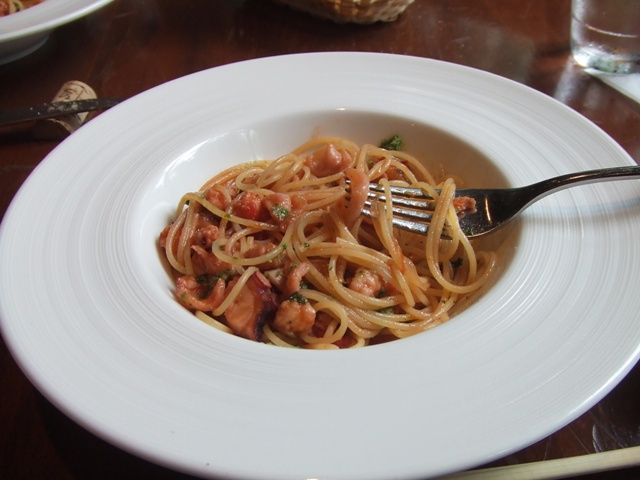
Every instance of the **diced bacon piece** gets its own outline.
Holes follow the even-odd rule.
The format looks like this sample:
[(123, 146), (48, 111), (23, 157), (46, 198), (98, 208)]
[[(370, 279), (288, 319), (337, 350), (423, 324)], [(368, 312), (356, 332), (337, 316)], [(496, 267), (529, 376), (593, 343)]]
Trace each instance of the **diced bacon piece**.
[(292, 267), (287, 274), (286, 279), (283, 286), (283, 293), (285, 297), (288, 297), (300, 290), (303, 277), (310, 271), (310, 264), (306, 262), (302, 262)]
[(218, 258), (211, 252), (199, 246), (195, 245), (191, 247), (193, 252), (192, 259), (192, 263), (194, 270), (197, 275), (208, 274), (212, 274), (216, 275), (233, 268), (231, 265)]
[(358, 268), (355, 273), (349, 284), (350, 289), (370, 297), (376, 297), (382, 289), (383, 285), (383, 281), (380, 275), (368, 269)]
[(224, 211), (226, 211), (232, 201), (238, 194), (238, 190), (233, 181), (228, 181), (225, 185), (208, 188), (204, 193), (205, 199), (218, 208)]
[(315, 321), (316, 315), (316, 311), (299, 293), (296, 299), (288, 299), (281, 303), (276, 313), (273, 326), (279, 331), (285, 333), (300, 333), (310, 331)]
[(342, 149), (338, 149), (332, 144), (327, 144), (324, 150), (318, 150), (306, 157), (306, 164), (314, 175), (318, 177), (323, 177), (332, 175), (340, 172), (346, 169), (352, 164), (353, 160), (350, 154), (346, 151)]
[(462, 197), (458, 197), (454, 198), (452, 203), (455, 210), (458, 215), (463, 215), (467, 213), (471, 213), (475, 212), (476, 208), (476, 200), (473, 198), (464, 196)]
[(282, 193), (274, 193), (263, 198), (263, 206), (269, 213), (272, 219), (278, 224), (286, 221), (292, 212), (292, 202), (289, 195)]
[(250, 191), (245, 191), (236, 197), (231, 204), (232, 212), (238, 216), (249, 220), (262, 221), (269, 217), (262, 204), (262, 198), (258, 195)]
[[(276, 299), (269, 282), (259, 271), (252, 275), (234, 300), (227, 308), (224, 315), (228, 325), (236, 335), (255, 341), (261, 340), (265, 323), (273, 317), (277, 308)], [(226, 287), (229, 291), (235, 285), (234, 280)]]
[[(198, 282), (196, 278), (190, 275), (186, 275), (178, 278), (176, 282), (176, 295), (180, 303), (187, 308), (191, 310), (211, 311), (219, 306), (224, 298), (225, 286), (225, 282), (223, 278), (218, 279), (213, 287)], [(212, 290), (207, 295), (208, 289)]]

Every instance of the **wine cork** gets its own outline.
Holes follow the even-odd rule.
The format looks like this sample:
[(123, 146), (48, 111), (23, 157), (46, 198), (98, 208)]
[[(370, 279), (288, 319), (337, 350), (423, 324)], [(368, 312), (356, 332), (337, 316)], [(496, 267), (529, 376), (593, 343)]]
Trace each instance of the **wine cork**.
[[(62, 117), (46, 119), (38, 121), (34, 128), (34, 134), (37, 138), (44, 139), (61, 139), (66, 137), (82, 126), (88, 115), (88, 112), (80, 112), (66, 115)], [(97, 98), (95, 91), (88, 85), (80, 81), (73, 80), (67, 82), (61, 87), (52, 100), (54, 102), (64, 102)]]

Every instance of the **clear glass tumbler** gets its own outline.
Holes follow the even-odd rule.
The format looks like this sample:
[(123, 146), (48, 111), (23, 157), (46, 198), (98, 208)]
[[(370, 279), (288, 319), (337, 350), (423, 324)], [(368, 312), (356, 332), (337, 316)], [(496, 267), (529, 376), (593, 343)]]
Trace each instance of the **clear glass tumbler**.
[(627, 73), (640, 72), (640, 0), (572, 0), (571, 37), (571, 49), (574, 60), (582, 66), (595, 68), (604, 71), (614, 73)]

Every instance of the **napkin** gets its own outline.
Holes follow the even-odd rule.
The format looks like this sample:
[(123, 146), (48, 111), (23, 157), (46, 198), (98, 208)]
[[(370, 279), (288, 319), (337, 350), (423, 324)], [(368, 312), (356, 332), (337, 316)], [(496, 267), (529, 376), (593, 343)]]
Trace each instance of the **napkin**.
[(640, 73), (620, 74), (607, 73), (594, 69), (590, 68), (585, 70), (593, 76), (599, 79), (608, 85), (639, 103), (640, 103)]

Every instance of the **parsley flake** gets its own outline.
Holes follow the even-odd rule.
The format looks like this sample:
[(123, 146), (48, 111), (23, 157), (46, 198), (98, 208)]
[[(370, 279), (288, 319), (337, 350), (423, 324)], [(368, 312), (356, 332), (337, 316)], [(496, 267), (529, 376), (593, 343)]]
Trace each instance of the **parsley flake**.
[(306, 302), (308, 302), (306, 298), (298, 291), (292, 294), (287, 300), (298, 303), (303, 305), (308, 303)]
[(275, 218), (280, 221), (282, 221), (287, 218), (290, 214), (290, 211), (286, 208), (278, 204), (272, 208), (272, 213)]
[(398, 151), (402, 149), (403, 143), (402, 137), (396, 134), (389, 138), (381, 142), (380, 147), (389, 150)]

